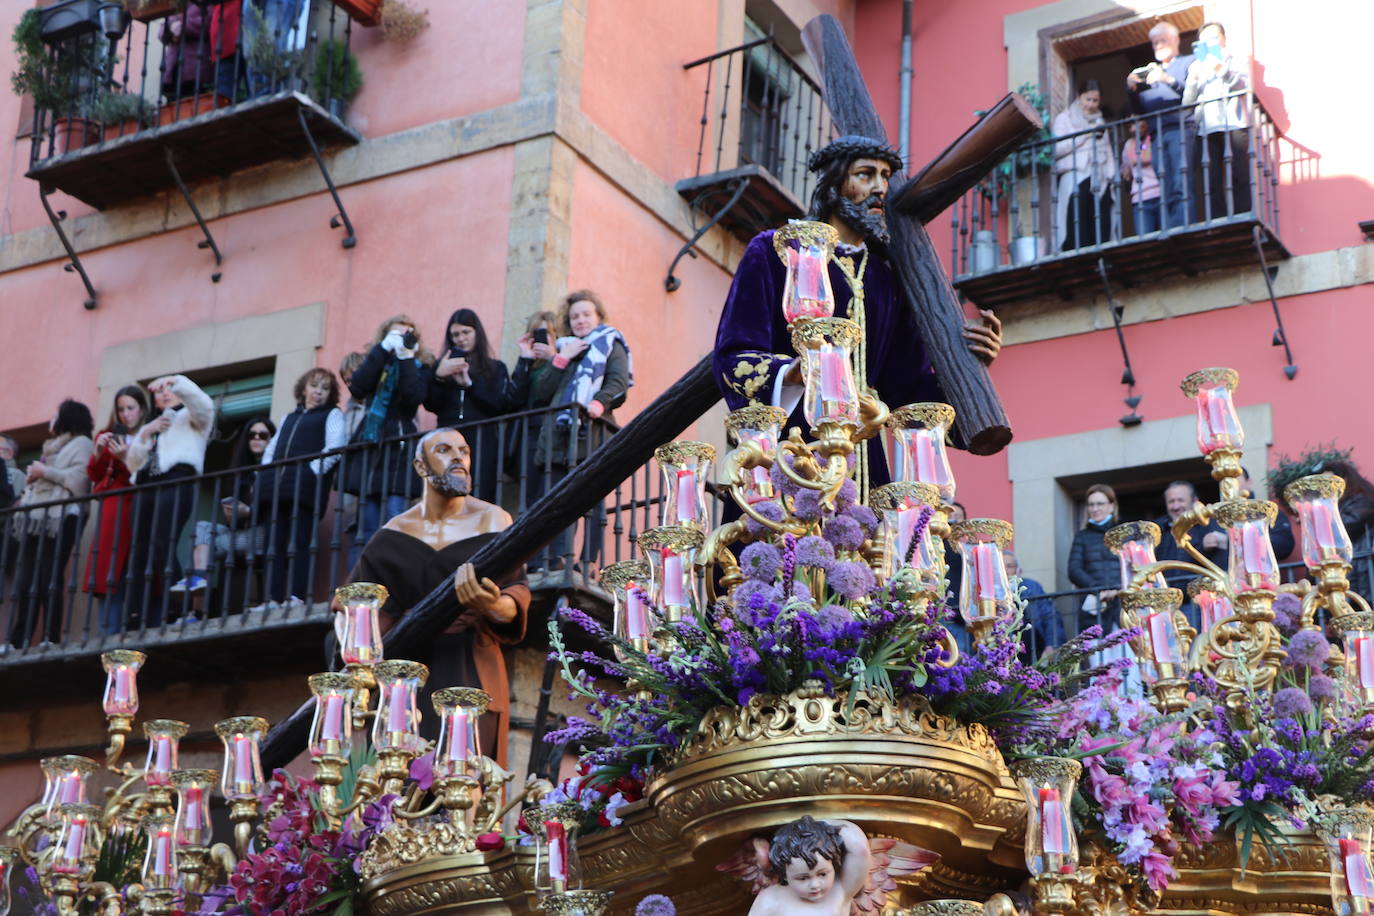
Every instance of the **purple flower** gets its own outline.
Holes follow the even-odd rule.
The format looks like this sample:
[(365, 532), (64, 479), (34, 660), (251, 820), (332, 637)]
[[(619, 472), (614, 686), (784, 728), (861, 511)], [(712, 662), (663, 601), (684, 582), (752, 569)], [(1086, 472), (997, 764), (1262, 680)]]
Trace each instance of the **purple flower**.
[(1294, 719), (1313, 712), (1313, 705), (1311, 699), (1303, 689), (1296, 687), (1288, 687), (1277, 691), (1273, 697), (1273, 706), (1274, 714), (1281, 719)]
[(854, 551), (862, 547), (865, 538), (863, 530), (857, 522), (846, 516), (837, 516), (830, 519), (825, 525), (823, 531), (823, 537), (839, 550)]
[(1328, 658), (1331, 650), (1330, 644), (1322, 633), (1313, 629), (1305, 629), (1298, 632), (1291, 638), (1288, 648), (1288, 662), (1295, 668), (1319, 669)]
[(794, 497), (794, 516), (804, 521), (817, 521), (822, 517), (821, 494), (818, 490), (804, 489)]
[(1339, 693), (1335, 680), (1325, 674), (1313, 674), (1310, 678), (1308, 686), (1308, 694), (1315, 701), (1330, 701), (1335, 699)]
[(634, 912), (635, 916), (676, 916), (676, 909), (669, 897), (659, 894), (652, 894), (642, 899), (636, 907)]
[(740, 561), (742, 572), (747, 578), (758, 581), (771, 583), (781, 570), (782, 558), (776, 547), (763, 541), (748, 545), (740, 554)]
[(879, 520), (875, 512), (866, 506), (856, 504), (843, 510), (843, 515), (856, 521), (864, 531), (866, 536), (871, 537), (876, 533)]
[(839, 605), (830, 604), (821, 608), (816, 615), (819, 633), (823, 639), (829, 642), (838, 642), (845, 634), (845, 630), (854, 623), (854, 616), (848, 609)]
[(1301, 599), (1296, 595), (1286, 592), (1280, 592), (1275, 598), (1272, 606), (1275, 614), (1275, 626), (1286, 636), (1294, 633), (1299, 625), (1301, 616)]
[(782, 585), (784, 598), (792, 594), (794, 586), (794, 580), (797, 561), (797, 538), (789, 532), (784, 535), (783, 564), (783, 580)]
[(760, 608), (772, 602), (778, 602), (782, 598), (780, 586), (773, 584), (751, 579), (743, 582), (735, 588), (732, 597), (737, 607), (748, 607), (758, 598)]
[(873, 571), (864, 563), (857, 561), (845, 561), (833, 563), (828, 572), (830, 585), (838, 594), (847, 599), (853, 600), (865, 597), (877, 586)]
[(834, 548), (831, 543), (823, 537), (813, 535), (801, 538), (797, 543), (796, 561), (799, 565), (815, 567), (824, 569), (829, 567), (833, 562), (835, 558)]
[(785, 495), (796, 496), (801, 488), (782, 473), (779, 462), (785, 461), (790, 468), (794, 465), (791, 455), (780, 451), (770, 470), (770, 479), (776, 488)]
[[(785, 510), (775, 501), (770, 500), (756, 503), (752, 505), (753, 510), (763, 517), (773, 522), (781, 522), (785, 517)], [(766, 533), (770, 530), (749, 516), (745, 516), (745, 526), (749, 534), (756, 537)]]
[(856, 483), (851, 479), (846, 479), (841, 486), (836, 495), (836, 506), (837, 510), (842, 511), (856, 504), (858, 497), (858, 492)]

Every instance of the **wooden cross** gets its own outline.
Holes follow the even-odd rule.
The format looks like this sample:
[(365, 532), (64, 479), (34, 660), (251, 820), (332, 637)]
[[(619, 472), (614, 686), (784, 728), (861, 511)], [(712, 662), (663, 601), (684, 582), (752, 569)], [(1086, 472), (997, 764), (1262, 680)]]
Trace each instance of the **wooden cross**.
[[(1009, 422), (984, 364), (968, 350), (963, 334), (964, 312), (923, 225), (967, 192), (1042, 123), (1036, 110), (1017, 93), (1008, 94), (953, 144), (913, 176), (894, 175), (887, 198), (887, 222), (891, 237), (889, 253), (904, 303), (910, 309), (943, 390), (957, 414), (955, 436), (970, 453), (988, 455), (1000, 451), (1013, 438)], [(886, 143), (886, 134), (842, 28), (831, 15), (814, 18), (802, 32), (803, 43), (821, 73), (826, 104), (840, 135), (858, 134)]]

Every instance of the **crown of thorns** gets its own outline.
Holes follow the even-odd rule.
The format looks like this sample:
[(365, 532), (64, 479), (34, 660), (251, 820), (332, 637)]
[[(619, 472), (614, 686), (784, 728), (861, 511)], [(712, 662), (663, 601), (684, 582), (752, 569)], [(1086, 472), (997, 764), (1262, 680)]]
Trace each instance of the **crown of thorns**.
[(870, 158), (886, 161), (896, 171), (903, 167), (901, 156), (895, 149), (883, 142), (875, 139), (858, 135), (846, 135), (835, 140), (826, 146), (811, 153), (807, 163), (808, 169), (813, 172), (821, 171), (837, 160), (851, 161), (861, 158)]

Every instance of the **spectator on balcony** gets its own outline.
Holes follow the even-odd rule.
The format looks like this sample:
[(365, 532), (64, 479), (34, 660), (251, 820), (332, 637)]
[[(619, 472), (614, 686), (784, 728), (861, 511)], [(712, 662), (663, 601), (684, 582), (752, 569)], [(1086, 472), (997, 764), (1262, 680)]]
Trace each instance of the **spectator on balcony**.
[[(588, 453), (603, 442), (607, 423), (614, 423), (613, 409), (622, 405), (633, 382), (633, 367), (628, 345), (620, 331), (606, 323), (607, 313), (603, 302), (590, 290), (576, 290), (564, 298), (558, 312), (558, 328), (563, 335), (555, 343), (556, 354), (535, 386), (535, 403), (565, 409), (557, 413), (549, 423), (543, 425), (535, 451), (538, 467), (552, 467), (550, 488), (565, 478), (570, 467), (586, 459)], [(599, 506), (588, 514), (582, 556), (587, 563), (595, 558), (599, 531), (604, 509)], [(567, 529), (551, 544), (552, 568), (560, 568), (564, 558), (572, 552), (573, 529)]]
[[(952, 539), (944, 538), (944, 555), (948, 588), (946, 599), (948, 606), (954, 609), (953, 619), (946, 624), (962, 652), (970, 651), (971, 643), (968, 631), (959, 610), (959, 602), (962, 583), (962, 556), (959, 549)], [(946, 521), (951, 525), (966, 520), (968, 512), (961, 502), (954, 501)]]
[(1151, 133), (1154, 138), (1154, 168), (1162, 184), (1163, 228), (1167, 230), (1180, 228), (1192, 223), (1192, 200), (1188, 188), (1191, 172), (1188, 160), (1192, 120), (1191, 113), (1180, 109), (1189, 68), (1193, 61), (1192, 55), (1179, 56), (1179, 31), (1171, 22), (1160, 22), (1149, 31), (1156, 61), (1130, 72), (1126, 79), (1128, 107), (1133, 115), (1151, 115)]
[(1247, 213), (1251, 210), (1248, 117), (1243, 93), (1247, 86), (1245, 71), (1227, 50), (1225, 29), (1219, 22), (1203, 24), (1199, 31), (1195, 57), (1188, 70), (1183, 96), (1183, 105), (1196, 105), (1197, 145), (1193, 160), (1201, 167), (1207, 218), (1212, 219)]
[(405, 510), (421, 489), (409, 466), (410, 445), (402, 441), (388, 441), (417, 433), (416, 414), (426, 395), (425, 368), (434, 364), (434, 356), (422, 343), (415, 321), (402, 313), (385, 320), (378, 328), (372, 345), (348, 386), (353, 397), (366, 403), (364, 415), (350, 441), (380, 443), (376, 448), (350, 452), (344, 472), (343, 489), (361, 497), (361, 519), (350, 553), (350, 564), (354, 563), (364, 544), (387, 520)]
[[(349, 389), (354, 374), (365, 358), (363, 352), (349, 352), (340, 360), (339, 375), (343, 393), (347, 393), (347, 401), (342, 409), (346, 434), (346, 442), (352, 442), (366, 414), (366, 405), (363, 400), (353, 397)], [(340, 488), (336, 488), (336, 497), (341, 512), (337, 523), (342, 526), (343, 543), (351, 544), (356, 534), (359, 517), (359, 500), (357, 496)]]
[(1160, 183), (1154, 168), (1149, 122), (1143, 119), (1132, 122), (1132, 136), (1126, 141), (1122, 151), (1122, 179), (1130, 185), (1133, 215), (1136, 235), (1158, 232), (1160, 225)]
[(1025, 575), (1014, 552), (1008, 550), (1003, 552), (1004, 569), (1009, 579), (1020, 578), (1021, 596), (1025, 603), (1025, 619), (1029, 626), (1030, 647), (1036, 657), (1064, 643), (1064, 629), (1057, 610), (1052, 602), (1046, 597), (1046, 591), (1041, 583)]
[(501, 473), (502, 430), (497, 422), (480, 423), (504, 416), (513, 410), (508, 371), (504, 363), (493, 357), (486, 332), (479, 316), (472, 309), (463, 308), (453, 311), (446, 325), (447, 348), (427, 375), (426, 409), (435, 414), (438, 427), (455, 427), (478, 423), (463, 431), (472, 448), (475, 495), (487, 502), (495, 502)]
[[(519, 355), (509, 379), (508, 399), (513, 411), (530, 411), (541, 405), (536, 405), (534, 391), (540, 377), (548, 371), (555, 352), (553, 342), (556, 337), (557, 316), (552, 310), (535, 312), (528, 320), (524, 334), (518, 340)], [(524, 483), (519, 501), (522, 507), (532, 503), (543, 490), (543, 467), (535, 460), (535, 449), (526, 445), (538, 442), (540, 431), (546, 422), (552, 422), (551, 416), (546, 413), (526, 418), (511, 432), (507, 442), (506, 470)]]
[(243, 15), (241, 28), (243, 52), (250, 97), (257, 97), (284, 90), (300, 66), (292, 61), (305, 49), (308, 27), (308, 12), (305, 8), (305, 0), (249, 0)]
[(291, 459), (302, 459), (276, 468), (266, 468), (259, 473), (255, 490), (259, 515), (269, 521), (268, 570), (270, 602), (291, 609), (299, 607), (310, 592), (312, 564), (311, 543), (328, 500), (333, 469), (340, 458), (337, 453), (304, 461), (305, 457), (342, 448), (347, 443), (346, 422), (342, 411), (338, 408), (339, 388), (332, 371), (313, 367), (297, 380), (294, 391), (298, 408), (283, 418), (261, 461), (265, 464)]
[(247, 571), (266, 550), (266, 518), (260, 516), (255, 525), (252, 504), (258, 466), (269, 442), (276, 432), (276, 425), (266, 415), (250, 418), (240, 429), (228, 469), (236, 471), (220, 488), (220, 515), (223, 521), (200, 520), (196, 522), (192, 554), (192, 571), (190, 576), (178, 580), (168, 591), (175, 594), (204, 592), (210, 571), (227, 567)]
[[(1277, 560), (1283, 562), (1293, 551), (1296, 544), (1291, 522), (1280, 501), (1275, 523), (1270, 527), (1270, 540)], [(1241, 494), (1243, 498), (1257, 499), (1253, 483), (1247, 469), (1242, 466), (1242, 475), (1239, 480)]]
[(135, 483), (156, 485), (139, 491), (135, 499), (126, 601), (128, 625), (158, 626), (164, 621), (164, 587), (180, 579), (182, 572), (175, 550), (182, 531), (193, 512), (196, 499), (194, 479), (203, 472), (205, 452), (214, 422), (214, 401), (193, 382), (181, 374), (158, 378), (147, 386), (159, 415), (143, 426), (129, 444), (125, 462), (135, 476)]
[(245, 62), (239, 43), (242, 20), (242, 0), (229, 0), (215, 6), (210, 22), (209, 39), (210, 54), (216, 61), (215, 81), (218, 93), (232, 103), (238, 101), (246, 84)]
[[(471, 475), (467, 443), (460, 431), (441, 428), (427, 433), (414, 448), (413, 470), (424, 483), (421, 503), (392, 518), (368, 542), (349, 580), (382, 584), (390, 593), (380, 619), (384, 632), (437, 587), (452, 588), (461, 609), (443, 634), (432, 640), (432, 650), (418, 657), (431, 667), (422, 705), (429, 706), (429, 697), (438, 688), (449, 686), (481, 687), (492, 700), (478, 726), (482, 750), (505, 766), (510, 704), (510, 685), (501, 645), (519, 642), (525, 635), (530, 592), (521, 569), (498, 583), (476, 576), (469, 559), (513, 522), (507, 511), (469, 495)], [(421, 728), (427, 738), (437, 737), (436, 718), (425, 716)]]
[(1100, 244), (1111, 239), (1112, 211), (1117, 166), (1113, 147), (1100, 109), (1101, 97), (1100, 85), (1089, 78), (1079, 84), (1077, 97), (1052, 123), (1052, 134), (1065, 138), (1056, 142), (1054, 149), (1054, 172), (1057, 177), (1057, 246), (1064, 251)]
[(10, 628), (8, 647), (25, 648), (32, 640), (40, 615), (44, 615), (43, 645), (54, 644), (61, 640), (64, 608), (64, 570), (77, 541), (85, 505), (79, 502), (51, 505), (56, 502), (86, 495), (91, 485), (85, 470), (93, 452), (93, 419), (87, 406), (70, 398), (62, 402), (49, 425), (51, 437), (44, 442), (40, 459), (31, 463), (25, 472), (26, 485), (15, 520), (19, 551), (15, 589), (15, 615)]
[[(1173, 524), (1188, 513), (1198, 500), (1195, 487), (1190, 482), (1174, 481), (1164, 491), (1166, 515), (1156, 520), (1162, 531), (1161, 543), (1156, 551), (1156, 558), (1161, 561), (1171, 560), (1195, 562), (1193, 557), (1178, 544), (1172, 533)], [(1213, 520), (1204, 525), (1193, 525), (1188, 532), (1194, 546), (1223, 570), (1228, 567), (1228, 539), (1223, 529)], [(1166, 570), (1163, 574), (1168, 585), (1185, 591), (1188, 583), (1195, 574), (1182, 570)], [(1199, 624), (1200, 616), (1196, 605), (1185, 597), (1183, 611), (1195, 629)]]
[(25, 473), (17, 467), (16, 458), (18, 451), (18, 444), (11, 436), (0, 434), (0, 486), (0, 508), (6, 508), (18, 501), (25, 488)]
[(1094, 484), (1088, 488), (1086, 495), (1087, 517), (1083, 527), (1073, 535), (1067, 571), (1069, 580), (1076, 589), (1093, 589), (1082, 601), (1082, 612), (1088, 624), (1099, 623), (1106, 633), (1116, 629), (1119, 616), (1117, 604), (1121, 578), (1119, 562), (1105, 544), (1105, 533), (1117, 523), (1117, 498), (1113, 489), (1105, 484)]
[[(84, 590), (97, 598), (101, 633), (107, 635), (120, 632), (123, 624), (124, 579), (132, 529), (134, 495), (126, 493), (101, 499), (98, 510), (99, 526), (88, 563)], [(98, 493), (127, 488), (132, 485), (132, 475), (125, 462), (129, 437), (148, 420), (148, 396), (138, 384), (123, 386), (117, 393), (109, 423), (95, 438), (93, 453), (87, 465), (87, 475), (91, 482), (91, 492)]]

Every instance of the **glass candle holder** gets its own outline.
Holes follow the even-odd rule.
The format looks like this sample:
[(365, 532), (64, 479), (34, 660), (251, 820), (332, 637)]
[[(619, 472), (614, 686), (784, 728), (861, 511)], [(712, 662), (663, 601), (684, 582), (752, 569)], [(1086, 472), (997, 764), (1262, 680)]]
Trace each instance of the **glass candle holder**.
[(1360, 708), (1362, 715), (1374, 709), (1374, 615), (1365, 611), (1342, 615), (1333, 619), (1332, 623), (1340, 632), (1344, 650), (1345, 676), (1340, 683), (1351, 705)]
[(178, 887), (179, 875), (177, 863), (175, 833), (175, 818), (169, 815), (156, 814), (147, 816), (144, 820), (143, 827), (147, 841), (147, 848), (143, 864), (142, 877), (144, 887), (149, 890), (173, 890)]
[(157, 719), (144, 722), (143, 729), (148, 742), (148, 750), (144, 771), (145, 784), (150, 787), (166, 787), (171, 785), (171, 773), (179, 767), (179, 742), (188, 731), (188, 723), (165, 719)]
[(1353, 560), (1353, 548), (1339, 510), (1339, 500), (1345, 490), (1345, 481), (1335, 474), (1318, 474), (1303, 477), (1288, 485), (1284, 491), (1284, 497), (1299, 515), (1302, 536), (1301, 540), (1303, 561), (1311, 569), (1334, 563), (1349, 565)]
[[(876, 488), (870, 495), (869, 504), (882, 520), (882, 540), (886, 561), (886, 576), (891, 579), (904, 569), (913, 570), (918, 590), (933, 596), (940, 595), (943, 573), (943, 553), (931, 534), (929, 524), (940, 504), (941, 495), (933, 485), (911, 482), (898, 482)], [(929, 510), (930, 518), (918, 537), (914, 534), (923, 509)]]
[(1014, 612), (1009, 584), (1001, 552), (1010, 545), (1014, 530), (1010, 523), (995, 519), (970, 519), (951, 526), (951, 537), (958, 546), (963, 564), (963, 570), (960, 593), (960, 609), (966, 623), (975, 632), (985, 631), (998, 617), (1010, 617)]
[(945, 403), (924, 402), (905, 405), (892, 411), (883, 432), (883, 445), (890, 474), (894, 481), (925, 483), (936, 487), (944, 505), (955, 501), (956, 485), (945, 444), (956, 417), (954, 409)]
[(429, 668), (422, 663), (400, 660), (390, 660), (377, 663), (373, 670), (377, 682), (378, 704), (371, 737), (376, 750), (400, 750), (418, 752), (423, 743), (419, 733), (421, 716), (418, 706), (419, 693), (429, 677)]
[(710, 515), (706, 497), (706, 485), (712, 478), (715, 448), (707, 442), (677, 441), (659, 447), (655, 452), (655, 458), (663, 474), (665, 499), (662, 510), (661, 523), (666, 526), (683, 526), (696, 528), (704, 532), (710, 528)]
[(11, 876), (15, 868), (20, 865), (21, 861), (18, 848), (13, 846), (0, 846), (0, 913), (8, 913), (12, 904), (11, 891)]
[(1371, 844), (1374, 840), (1374, 814), (1367, 809), (1341, 807), (1329, 812), (1318, 820), (1319, 832), (1327, 848), (1330, 864), (1330, 881), (1334, 916), (1367, 916), (1374, 908), (1374, 871), (1371, 867)]
[[(726, 417), (725, 425), (729, 439), (740, 448), (756, 448), (759, 453), (770, 461), (776, 458), (781, 429), (787, 418), (786, 411), (778, 407), (759, 405), (751, 405), (734, 411)], [(750, 504), (775, 499), (777, 495), (767, 466), (761, 465), (745, 469), (742, 487), (745, 503)]]
[(1082, 764), (1073, 759), (1052, 757), (1037, 757), (1014, 761), (1009, 765), (1027, 804), (1027, 829), (1024, 848), (1026, 866), (1033, 878), (1075, 873), (1078, 863), (1078, 843), (1070, 815), (1071, 806), (1078, 779), (1082, 772)]
[(1244, 435), (1233, 401), (1233, 393), (1238, 384), (1239, 376), (1235, 370), (1226, 368), (1208, 368), (1190, 374), (1183, 380), (1181, 387), (1184, 393), (1195, 400), (1197, 415), (1197, 444), (1204, 456), (1221, 449), (1239, 451), (1243, 449)]
[(1158, 679), (1173, 679), (1181, 676), (1180, 667), (1186, 663), (1189, 646), (1184, 636), (1188, 622), (1182, 613), (1183, 591), (1168, 587), (1126, 591), (1121, 594), (1121, 622), (1123, 627), (1141, 627), (1141, 636), (1132, 642), (1138, 659), (1146, 673), (1152, 671)]
[(89, 777), (101, 767), (92, 759), (75, 755), (63, 755), (42, 760), (41, 764), (46, 784), (51, 786), (51, 792), (45, 792), (48, 797), (47, 813), (54, 816), (62, 805), (83, 805), (89, 802), (88, 783)]
[(799, 319), (829, 317), (834, 314), (835, 302), (829, 275), (829, 264), (838, 240), (838, 230), (824, 222), (801, 220), (789, 220), (788, 224), (774, 232), (774, 249), (786, 268), (782, 302), (783, 316), (789, 327)]
[(650, 585), (650, 569), (647, 563), (639, 561), (623, 561), (603, 567), (598, 580), (614, 600), (614, 617), (613, 632), (620, 638), (634, 645), (637, 650), (647, 653), (655, 622), (648, 606), (648, 592)]
[(312, 693), (317, 700), (310, 731), (309, 748), (313, 757), (347, 757), (351, 749), (352, 733), (352, 705), (356, 684), (352, 675), (339, 672), (328, 672), (310, 676), (308, 680)]
[(72, 877), (82, 881), (88, 880), (94, 872), (99, 854), (100, 842), (100, 809), (94, 805), (82, 804), (60, 804), (56, 812), (59, 824), (50, 864), (51, 874)]
[(342, 631), (339, 640), (341, 658), (347, 664), (373, 665), (383, 659), (383, 642), (379, 625), (380, 608), (385, 605), (389, 596), (388, 590), (380, 584), (359, 582), (343, 586), (335, 590), (336, 599), (344, 606), (340, 616), (342, 623)]
[(264, 781), (260, 756), (260, 742), (268, 731), (269, 723), (264, 717), (242, 716), (225, 719), (215, 725), (215, 731), (224, 745), (221, 790), (223, 797), (228, 800), (258, 797)]
[(1210, 587), (1209, 580), (1200, 577), (1189, 582), (1187, 593), (1199, 609), (1200, 626), (1198, 639), (1213, 631), (1220, 622), (1232, 616), (1234, 612), (1230, 599), (1224, 592), (1217, 591)]
[(584, 812), (575, 801), (536, 806), (525, 811), (525, 821), (536, 841), (536, 856), (534, 876), (534, 888), (537, 899), (542, 903), (551, 895), (562, 894), (582, 888), (582, 871), (577, 850), (577, 839)]
[(174, 830), (178, 846), (204, 848), (211, 846), (212, 830), (210, 807), (213, 789), (220, 780), (220, 773), (212, 769), (185, 769), (174, 771), (171, 778), (178, 799)]
[(863, 332), (855, 322), (836, 318), (814, 318), (797, 321), (792, 330), (793, 348), (803, 357), (803, 376), (805, 384), (804, 414), (811, 429), (817, 429), (823, 422), (859, 426), (859, 400), (851, 360), (852, 351), (861, 341)]
[(697, 529), (678, 526), (649, 528), (639, 534), (637, 543), (650, 568), (650, 598), (668, 623), (672, 623), (697, 613), (699, 606), (695, 585), (694, 568), (695, 557), (704, 540), (702, 533)]
[(113, 650), (102, 653), (101, 659), (107, 678), (103, 696), (103, 706), (106, 716), (133, 716), (137, 714), (139, 703), (137, 687), (137, 674), (146, 660), (146, 654), (135, 650)]
[(434, 708), (440, 719), (440, 733), (435, 752), (434, 773), (436, 779), (476, 775), (470, 759), (482, 756), (478, 724), (490, 702), (490, 695), (476, 688), (450, 687), (435, 691), (432, 697)]
[[(1118, 557), (1121, 577), (1121, 586), (1123, 590), (1132, 588), (1138, 571), (1156, 562), (1155, 551), (1161, 540), (1161, 529), (1153, 522), (1144, 521), (1127, 523), (1115, 526), (1106, 532), (1104, 538), (1107, 547)], [(1163, 588), (1166, 583), (1161, 571), (1140, 584), (1145, 588)]]
[(1277, 507), (1268, 501), (1250, 500), (1231, 500), (1221, 504), (1213, 514), (1214, 519), (1227, 529), (1229, 558), (1228, 577), (1232, 593), (1236, 595), (1252, 591), (1275, 591), (1280, 583), (1280, 574), (1270, 538), (1270, 528), (1276, 517)]

